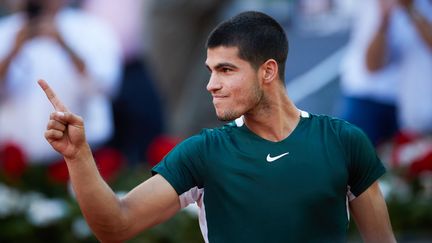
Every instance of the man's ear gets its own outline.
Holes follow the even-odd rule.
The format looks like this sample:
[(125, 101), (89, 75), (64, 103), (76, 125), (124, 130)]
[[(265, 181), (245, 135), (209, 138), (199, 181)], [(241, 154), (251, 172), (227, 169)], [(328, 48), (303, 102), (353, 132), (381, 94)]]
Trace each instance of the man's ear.
[(269, 83), (274, 80), (278, 78), (278, 66), (277, 62), (273, 59), (268, 59), (266, 62), (261, 65), (262, 75), (262, 77), (264, 81), (264, 83)]

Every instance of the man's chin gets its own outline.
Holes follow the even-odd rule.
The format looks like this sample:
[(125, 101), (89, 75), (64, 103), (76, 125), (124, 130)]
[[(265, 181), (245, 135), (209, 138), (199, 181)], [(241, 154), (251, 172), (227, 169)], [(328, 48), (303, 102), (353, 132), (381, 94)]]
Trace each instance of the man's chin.
[(232, 113), (227, 113), (225, 114), (216, 114), (219, 121), (226, 122), (232, 121), (236, 119), (242, 115), (240, 115)]

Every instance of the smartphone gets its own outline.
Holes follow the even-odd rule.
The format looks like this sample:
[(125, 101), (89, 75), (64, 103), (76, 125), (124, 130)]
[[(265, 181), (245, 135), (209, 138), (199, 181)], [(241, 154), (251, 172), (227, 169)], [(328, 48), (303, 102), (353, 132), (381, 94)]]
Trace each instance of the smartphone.
[(38, 17), (42, 12), (42, 5), (40, 2), (40, 0), (27, 0), (26, 6), (25, 7), (25, 11), (28, 18), (29, 19), (34, 19)]

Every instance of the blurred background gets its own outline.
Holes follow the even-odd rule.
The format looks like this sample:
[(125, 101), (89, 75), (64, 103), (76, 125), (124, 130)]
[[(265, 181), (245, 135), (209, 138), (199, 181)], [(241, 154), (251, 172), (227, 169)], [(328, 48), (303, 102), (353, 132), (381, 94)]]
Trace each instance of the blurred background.
[[(52, 108), (35, 82), (41, 78), (46, 79), (70, 109), (84, 117), (89, 140), (102, 175), (120, 196), (150, 176), (150, 168), (179, 142), (204, 128), (223, 125), (215, 117), (210, 97), (205, 88), (209, 76), (204, 64), (206, 37), (217, 23), (245, 10), (263, 11), (278, 20), (287, 31), (290, 47), (285, 76), (287, 92), (300, 109), (317, 114), (325, 114), (346, 119), (365, 130), (389, 171), (380, 181), (388, 205), (393, 227), (399, 242), (432, 242), (432, 98), (432, 1), (351, 0), (48, 0), (0, 0), (0, 242), (97, 242), (81, 215), (68, 181), (68, 173), (64, 161), (49, 146), (42, 135)], [(192, 205), (167, 222), (139, 235), (129, 242), (202, 242), (195, 209)], [(350, 242), (361, 241), (352, 223), (349, 230)]]

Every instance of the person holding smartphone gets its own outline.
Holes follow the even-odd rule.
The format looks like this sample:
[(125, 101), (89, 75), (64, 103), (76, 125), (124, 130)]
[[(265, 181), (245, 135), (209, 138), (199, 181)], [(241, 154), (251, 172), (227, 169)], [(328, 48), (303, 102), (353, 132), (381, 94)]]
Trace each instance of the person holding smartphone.
[[(66, 103), (72, 107), (80, 114), (88, 118), (93, 128), (89, 135), (90, 143), (95, 146), (99, 146), (109, 139), (112, 133), (113, 127), (111, 115), (110, 101), (118, 86), (121, 69), (121, 55), (120, 48), (117, 38), (104, 22), (76, 8), (69, 8), (66, 0), (25, 0), (20, 7), (20, 11), (4, 17), (0, 21), (0, 78), (0, 147), (5, 143), (13, 143), (19, 145), (32, 163), (48, 163), (58, 159), (58, 155), (51, 150), (48, 144), (40, 142), (41, 133), (45, 128), (45, 120), (41, 114), (49, 114), (49, 103), (40, 102), (38, 89), (28, 79), (45, 78), (56, 81), (51, 83), (64, 99)], [(23, 121), (22, 117), (29, 117)]]

